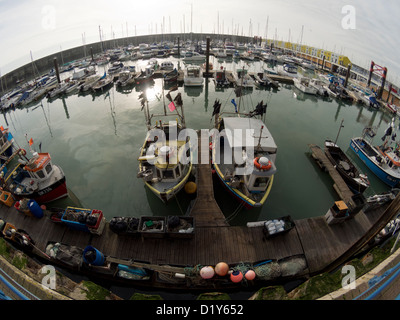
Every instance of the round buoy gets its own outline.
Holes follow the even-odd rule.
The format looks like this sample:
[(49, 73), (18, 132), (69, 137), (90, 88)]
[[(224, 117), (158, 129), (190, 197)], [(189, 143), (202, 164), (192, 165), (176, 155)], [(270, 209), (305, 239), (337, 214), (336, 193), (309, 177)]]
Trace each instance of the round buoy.
[(200, 276), (204, 279), (209, 279), (213, 277), (215, 273), (213, 267), (209, 266), (205, 267), (203, 267), (200, 271)]
[(230, 278), (232, 282), (236, 283), (240, 282), (243, 278), (243, 274), (239, 271), (233, 271), (230, 276)]
[(255, 273), (253, 270), (248, 270), (245, 274), (245, 278), (250, 281), (255, 279), (256, 274)]
[(229, 271), (229, 267), (227, 263), (223, 262), (219, 262), (215, 267), (215, 273), (220, 276), (224, 276), (227, 275), (228, 271)]
[(184, 188), (186, 193), (189, 194), (194, 194), (196, 192), (197, 188), (197, 186), (195, 182), (191, 182), (191, 181), (186, 183)]

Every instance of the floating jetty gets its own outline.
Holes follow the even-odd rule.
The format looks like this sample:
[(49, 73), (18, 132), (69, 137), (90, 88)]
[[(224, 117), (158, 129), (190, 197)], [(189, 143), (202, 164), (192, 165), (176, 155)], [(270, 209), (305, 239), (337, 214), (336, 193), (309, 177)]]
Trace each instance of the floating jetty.
[[(29, 234), (36, 244), (34, 252), (46, 260), (45, 250), (48, 242), (57, 242), (84, 249), (88, 245), (94, 247), (107, 257), (108, 262), (123, 264), (129, 267), (144, 268), (154, 273), (150, 280), (135, 280), (133, 285), (157, 288), (192, 290), (208, 290), (241, 287), (239, 283), (232, 282), (227, 278), (202, 279), (197, 271), (203, 266), (214, 266), (221, 262), (225, 262), (232, 268), (246, 265), (254, 269), (261, 265), (275, 264), (280, 271), (271, 278), (259, 274), (255, 279), (247, 282), (247, 287), (267, 285), (270, 281), (285, 281), (295, 279), (303, 279), (323, 272), (332, 271), (354, 255), (379, 233), (382, 229), (400, 210), (400, 195), (391, 202), (370, 210), (366, 213), (361, 209), (341, 224), (329, 225), (325, 218), (325, 212), (314, 218), (295, 220), (294, 225), (288, 232), (271, 237), (266, 237), (262, 226), (230, 226), (226, 221), (214, 198), (210, 164), (202, 164), (197, 167), (197, 180), (198, 188), (197, 197), (189, 215), (195, 219), (195, 230), (191, 237), (181, 238), (171, 237), (166, 233), (157, 237), (144, 237), (138, 233), (134, 235), (119, 235), (111, 230), (109, 222), (105, 222), (104, 229), (98, 234), (72, 229), (62, 223), (55, 223), (47, 216), (40, 219), (21, 213), (12, 206), (0, 205), (0, 218)], [(315, 145), (310, 145), (314, 157), (330, 174), (344, 200), (348, 202), (352, 200), (352, 196), (339, 175), (335, 174), (335, 169)], [(96, 277), (103, 277), (91, 268), (77, 271)], [(295, 271), (286, 268), (290, 264)]]

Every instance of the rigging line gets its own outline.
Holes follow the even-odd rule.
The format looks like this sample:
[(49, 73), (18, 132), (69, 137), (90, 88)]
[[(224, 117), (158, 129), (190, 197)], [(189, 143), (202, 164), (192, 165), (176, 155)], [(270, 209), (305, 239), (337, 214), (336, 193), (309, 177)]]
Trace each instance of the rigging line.
[(177, 203), (180, 211), (183, 216), (184, 214), (182, 210), (176, 195), (176, 193), (174, 193), (174, 196)]

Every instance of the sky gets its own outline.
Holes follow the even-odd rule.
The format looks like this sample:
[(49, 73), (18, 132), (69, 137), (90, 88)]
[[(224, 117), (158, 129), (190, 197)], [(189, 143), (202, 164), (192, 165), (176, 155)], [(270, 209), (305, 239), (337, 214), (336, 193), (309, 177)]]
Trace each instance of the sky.
[(398, 40), (400, 28), (400, 2), (396, 0), (360, 0), (354, 1), (332, 0), (215, 0), (192, 1), (188, 0), (149, 0), (145, 1), (101, 0), (56, 0), (0, 0), (0, 74), (4, 75), (14, 69), (31, 61), (30, 51), (34, 60), (65, 49), (100, 41), (99, 25), (106, 40), (128, 36), (164, 33), (194, 32), (234, 34), (249, 36), (259, 36), (286, 41), (296, 42), (346, 55), (354, 63), (368, 69), (372, 60), (377, 64), (388, 69), (388, 80), (400, 85), (400, 60), (398, 56), (400, 45)]

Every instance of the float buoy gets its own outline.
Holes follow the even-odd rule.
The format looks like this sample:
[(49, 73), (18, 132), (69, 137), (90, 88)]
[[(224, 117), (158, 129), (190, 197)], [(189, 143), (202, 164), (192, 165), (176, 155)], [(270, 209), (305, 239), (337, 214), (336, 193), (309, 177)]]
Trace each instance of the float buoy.
[(266, 157), (256, 157), (254, 160), (254, 164), (256, 167), (257, 168), (261, 170), (269, 170), (272, 166), (272, 164), (270, 160)]
[(192, 181), (185, 183), (184, 189), (187, 194), (194, 194), (196, 192), (197, 188), (197, 186), (195, 182), (190, 182)]
[(215, 273), (213, 267), (209, 266), (205, 266), (207, 267), (203, 267), (200, 271), (200, 276), (204, 279), (209, 279), (213, 277)]
[(228, 271), (229, 271), (229, 267), (227, 263), (223, 262), (219, 262), (215, 267), (215, 273), (220, 276), (224, 276), (227, 275)]
[(252, 270), (248, 270), (247, 272), (246, 270), (245, 276), (246, 280), (250, 280), (248, 281), (254, 280), (256, 275), (254, 271)]
[(230, 276), (231, 281), (235, 283), (237, 283), (241, 281), (242, 281), (243, 277), (243, 274), (239, 271), (233, 271)]

